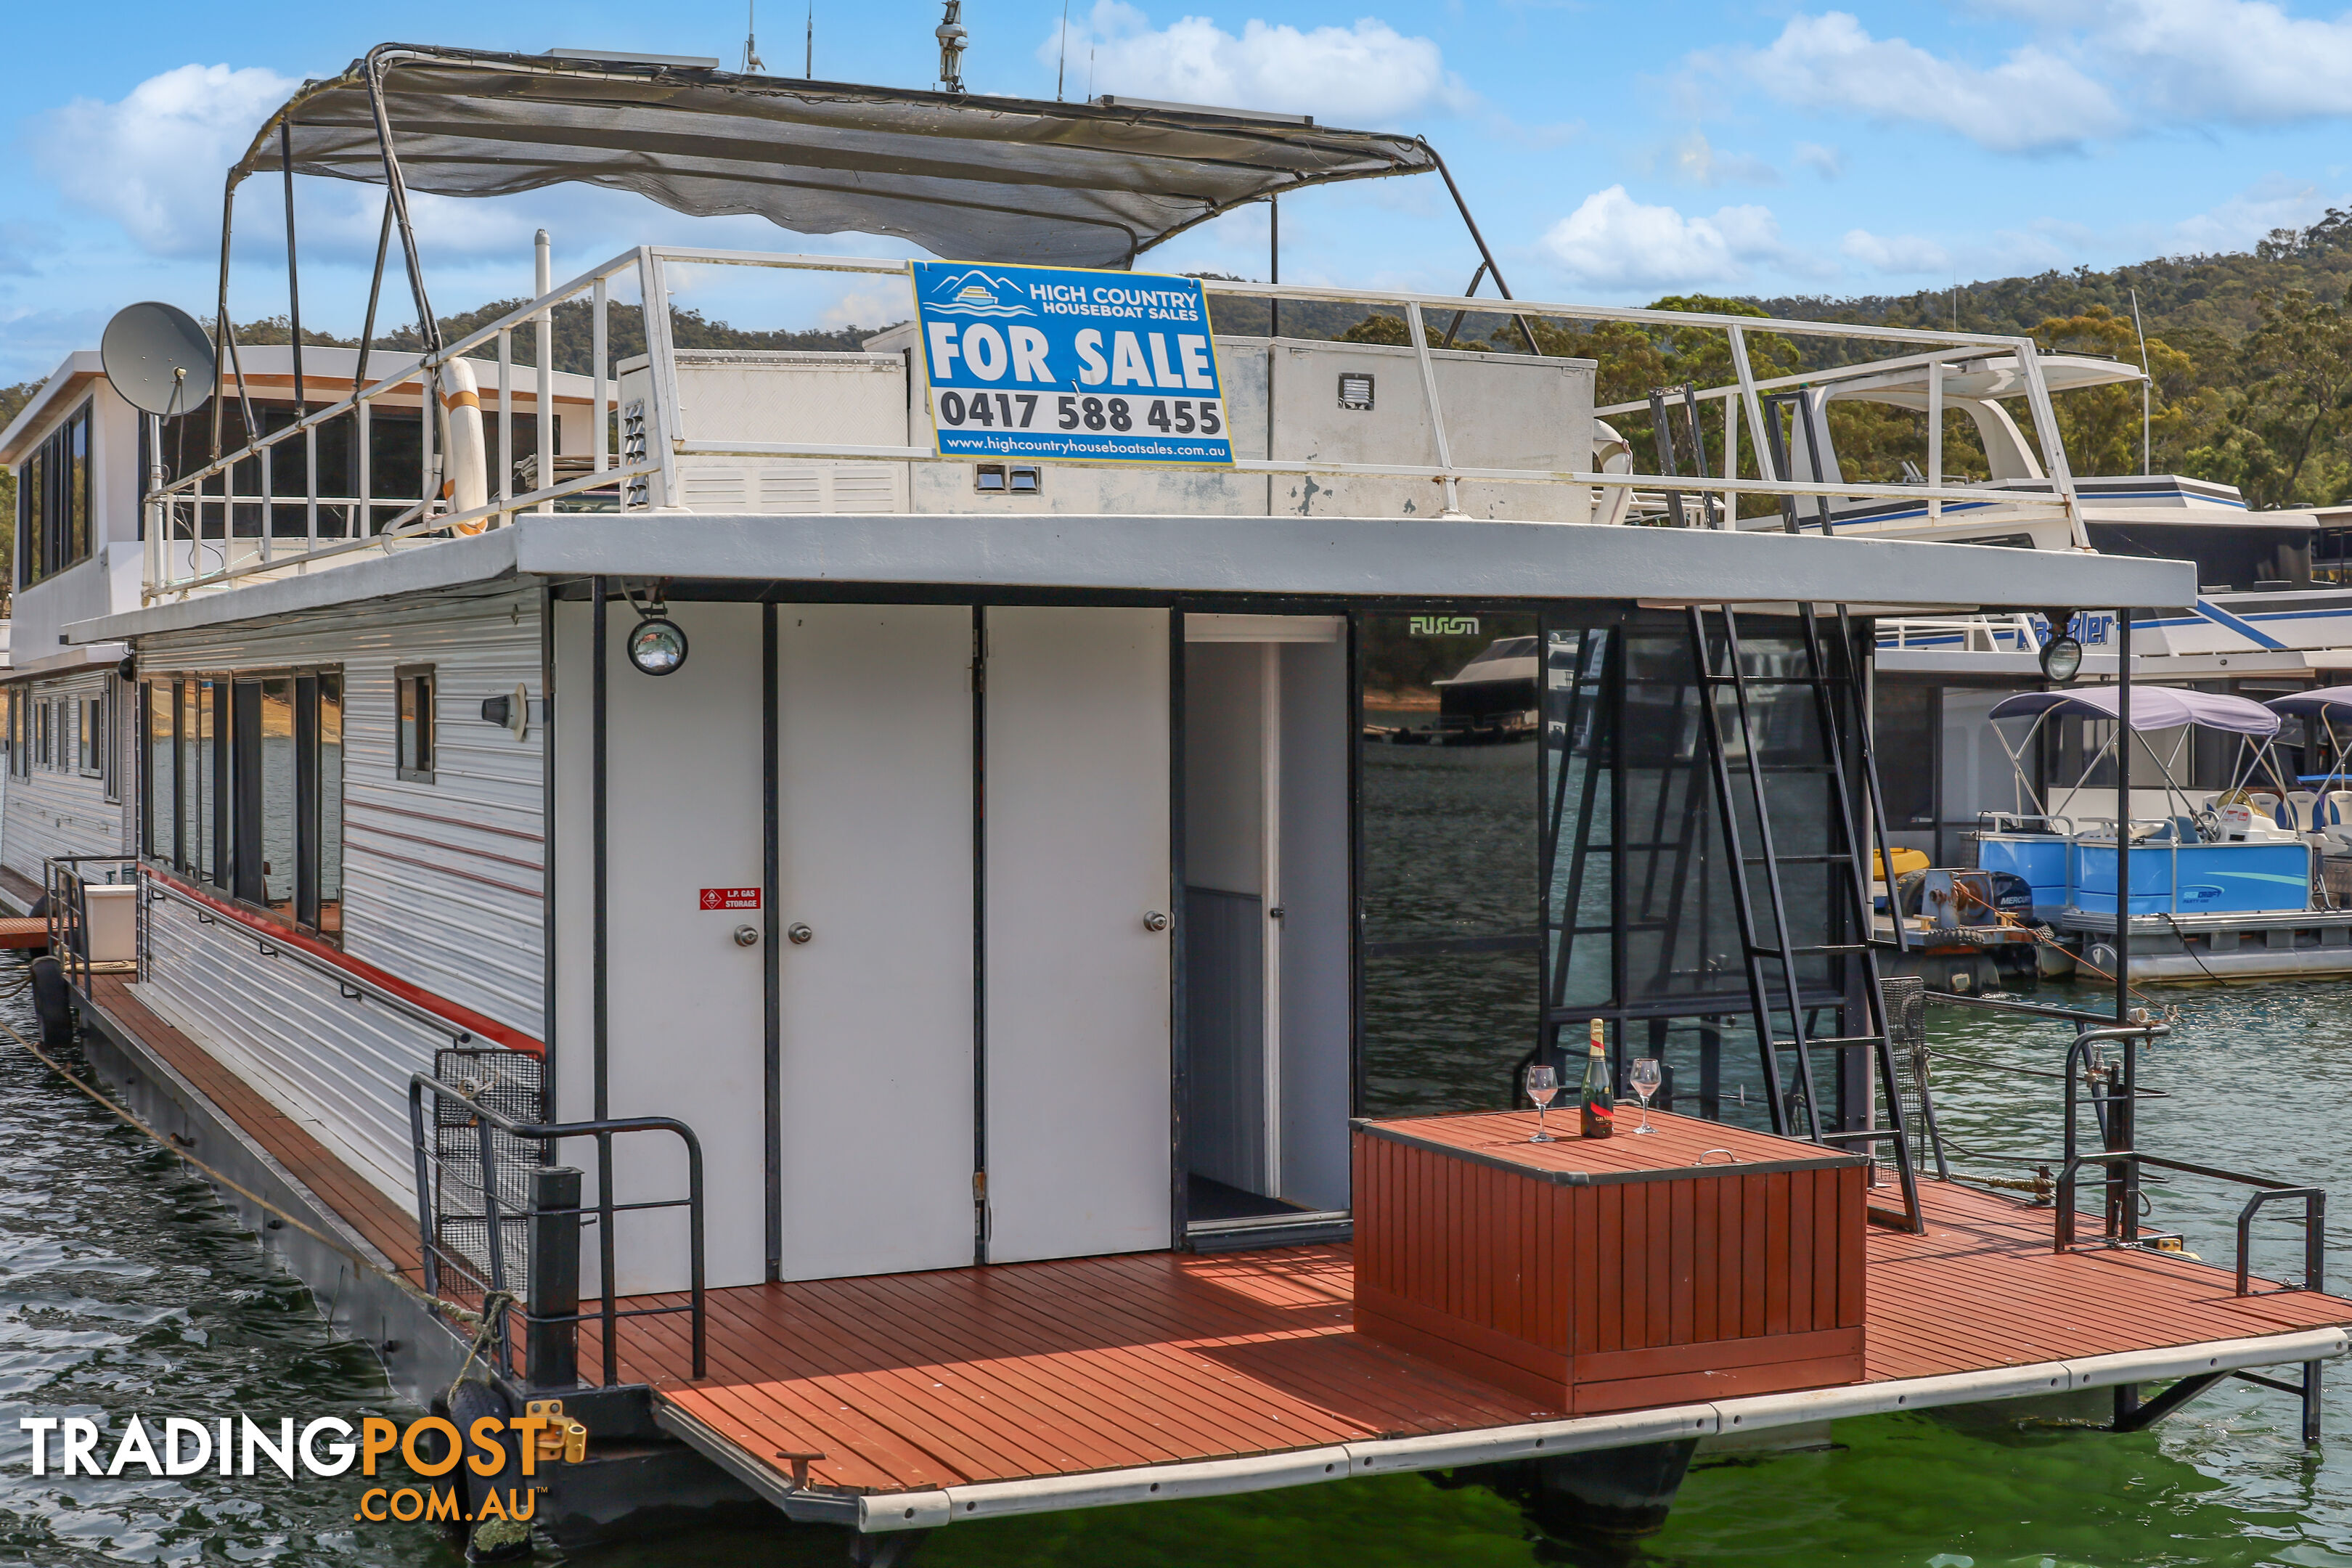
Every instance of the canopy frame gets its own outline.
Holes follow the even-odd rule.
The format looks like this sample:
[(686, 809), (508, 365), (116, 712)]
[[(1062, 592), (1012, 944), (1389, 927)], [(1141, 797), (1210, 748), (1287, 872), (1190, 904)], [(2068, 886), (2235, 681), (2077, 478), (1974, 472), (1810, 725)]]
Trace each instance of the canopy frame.
[[(2278, 723), (2274, 713), (2270, 730), (2259, 732), (2204, 721), (2189, 707), (2183, 722), (2141, 722), (2151, 716), (2143, 709), (2132, 710), (2128, 724), (2092, 698), (2108, 689), (2080, 692), (2026, 692), (2002, 700), (1987, 715), (1987, 724), (2011, 762), (2021, 805), (2030, 802), (2039, 821), (2053, 821), (2048, 803), (2035, 788), (2022, 757), (2045, 722), (2054, 715), (2081, 717), (2113, 723), (2116, 731), (2089, 756), (2081, 773), (2067, 791), (2069, 797), (2083, 789), (2100, 763), (2115, 752), (2124, 736), (2164, 728), (2181, 731), (2168, 758), (2143, 742), (2141, 750), (2159, 769), (2167, 796), (2187, 805), (2190, 792), (2178, 781), (2174, 771), (2194, 729), (2208, 728), (2238, 734), (2242, 742), (2242, 758), (2224, 794), (2242, 790), (2259, 767), (2265, 766), (2283, 798), (2287, 792), (2273, 749)], [(2032, 721), (2013, 746), (2000, 725), (2004, 719), (2012, 720), (2031, 711)], [(2119, 789), (2116, 823), (2119, 840), (2129, 834), (2131, 805)], [(2058, 698), (2037, 708), (2001, 711), (2024, 697)], [(2248, 706), (2260, 710), (2263, 706), (2246, 700)]]
[[(1229, 188), (1222, 192), (1132, 189), (1171, 205), (1169, 222), (1138, 217), (1141, 226), (1068, 211), (1032, 218), (983, 200), (908, 193), (904, 207), (946, 213), (963, 210), (1072, 231), (1093, 227), (1124, 237), (1118, 254), (1089, 255), (1087, 261), (1129, 268), (1138, 255), (1227, 212), (1310, 185), (1435, 171), (1440, 174), (1471, 239), (1504, 300), (1515, 298), (1452, 173), (1425, 138), (1340, 130), (1240, 111), (1147, 108), (1128, 104), (1054, 102), (752, 76), (655, 62), (520, 55), (388, 43), (378, 45), (333, 79), (310, 81), (266, 121), (226, 180), (216, 308), (215, 374), (211, 455), (220, 458), (223, 418), (218, 400), (231, 378), (246, 397), (227, 301), (236, 192), (247, 174), (275, 168), (288, 171), (289, 293), (298, 287), (293, 259), (291, 173), (299, 171), (384, 184), (428, 362), (442, 351), (442, 337), (423, 274), (387, 82), (403, 65), (467, 69), (537, 82), (598, 81), (649, 91), (697, 92), (722, 102), (762, 96), (898, 107), (943, 119), (964, 113), (995, 123), (1016, 116), (1045, 124), (1025, 144), (1039, 160), (1037, 189), (1081, 189), (1088, 182), (1115, 192), (1118, 182), (1082, 166), (1082, 154), (1114, 155), (1139, 166), (1148, 159), (1220, 173)], [(363, 88), (381, 174), (360, 174), (354, 160), (304, 155), (297, 142), (305, 108)], [(576, 172), (515, 175), (507, 185), (522, 190), (574, 180), (622, 184), (687, 212), (759, 210), (756, 204), (698, 207), (656, 195), (620, 176), (594, 182), (583, 163)], [(1250, 160), (1240, 153), (1284, 146), (1299, 150), (1290, 162)], [(955, 259), (1008, 261), (1039, 258), (986, 254), (984, 244)], [(858, 206), (859, 193), (834, 191), (835, 205)], [(380, 290), (385, 258), (380, 247), (373, 288)], [(804, 145), (820, 145), (823, 127), (813, 127)], [(1533, 331), (1522, 319), (1518, 329), (1534, 353)], [(1192, 153), (1174, 150), (1186, 136), (1200, 145)], [(504, 186), (450, 195), (507, 194)], [(856, 227), (836, 220), (815, 232)]]

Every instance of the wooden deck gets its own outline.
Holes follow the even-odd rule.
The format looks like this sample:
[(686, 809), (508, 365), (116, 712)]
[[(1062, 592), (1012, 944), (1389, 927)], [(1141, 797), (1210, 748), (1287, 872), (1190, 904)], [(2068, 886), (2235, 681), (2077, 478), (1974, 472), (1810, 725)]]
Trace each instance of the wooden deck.
[[(622, 1331), (625, 1374), (654, 1383), (679, 1408), (754, 1456), (823, 1451), (811, 1474), (815, 1484), (882, 1491), (1021, 1479), (1494, 1426), (1559, 1416), (1512, 1394), (1362, 1340), (1351, 1331), (1351, 1249), (1339, 1246), (1199, 1257), (1163, 1253), (712, 1292), (708, 1380), (688, 1382), (684, 1318), (638, 1319)], [(1884, 1382), (2352, 1324), (2352, 1300), (2298, 1292), (2239, 1300), (2225, 1270), (2145, 1253), (2051, 1253), (2049, 1212), (1971, 1189), (1927, 1184), (1930, 1228), (1921, 1237), (1872, 1227), (1868, 1239), (1866, 1381)]]
[(0, 916), (0, 950), (42, 950), (49, 946), (48, 925), (46, 918)]
[[(621, 1329), (621, 1369), (752, 1459), (788, 1473), (787, 1454), (814, 1453), (813, 1485), (865, 1491), (896, 1491), (1276, 1453), (1388, 1437), (1469, 1432), (1559, 1416), (1521, 1396), (1360, 1338), (1352, 1331), (1352, 1250), (1333, 1246), (1202, 1256), (1159, 1253), (718, 1290), (710, 1293), (709, 1378), (691, 1382), (685, 1316), (632, 1319)], [(2050, 1253), (2051, 1212), (1974, 1189), (1929, 1184), (1922, 1189), (1931, 1224), (1922, 1237), (1869, 1227), (1866, 1270), (1866, 1382), (1879, 1383), (2259, 1337), (2352, 1323), (2352, 1300), (2299, 1292), (2237, 1299), (2226, 1270), (2149, 1253)], [(110, 977), (97, 978), (93, 998), (386, 1257), (411, 1269), (417, 1256), (413, 1217)], [(1674, 1324), (1653, 1318), (1643, 1331), (1655, 1343), (1674, 1343)], [(581, 1350), (583, 1368), (601, 1355), (592, 1324)]]

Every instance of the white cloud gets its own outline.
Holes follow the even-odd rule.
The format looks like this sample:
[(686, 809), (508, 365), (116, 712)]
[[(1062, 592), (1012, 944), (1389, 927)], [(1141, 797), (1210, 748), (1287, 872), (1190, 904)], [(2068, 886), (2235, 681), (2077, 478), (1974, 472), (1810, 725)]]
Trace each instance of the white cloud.
[(1842, 176), (1845, 169), (1845, 156), (1842, 150), (1834, 146), (1807, 142), (1796, 143), (1792, 155), (1797, 164), (1812, 170), (1823, 179), (1833, 180)]
[[(1360, 18), (1349, 27), (1325, 26), (1308, 30), (1250, 18), (1237, 37), (1206, 16), (1186, 16), (1165, 28), (1154, 28), (1146, 14), (1120, 0), (1098, 0), (1089, 16), (1070, 25), (1067, 39), (1068, 64), (1081, 93), (1089, 49), (1095, 93), (1312, 115), (1340, 124), (1384, 124), (1433, 110), (1465, 110), (1476, 98), (1444, 67), (1439, 45), (1425, 37), (1405, 37), (1377, 17)], [(1040, 47), (1038, 58), (1051, 65), (1060, 58), (1063, 40), (1059, 27)]]
[(904, 321), (913, 313), (912, 300), (907, 289), (848, 289), (824, 308), (819, 320), (827, 328), (860, 327), (872, 329)]
[(2208, 253), (2248, 250), (2275, 228), (2304, 228), (2321, 217), (2329, 207), (2352, 205), (2344, 195), (2327, 195), (2315, 184), (2273, 174), (2211, 208), (2176, 223), (2170, 237), (2173, 252)]
[(1950, 256), (1940, 245), (1917, 236), (1882, 237), (1857, 227), (1843, 235), (1839, 249), (1847, 257), (1885, 274), (1941, 273), (1949, 269)]
[(37, 163), (71, 202), (115, 219), (140, 247), (160, 256), (193, 255), (217, 244), (224, 175), (244, 151), (263, 119), (299, 84), (265, 68), (188, 64), (150, 78), (114, 104), (79, 98), (57, 111), (32, 138)]
[(1675, 145), (1672, 154), (1674, 166), (1679, 177), (1702, 186), (1714, 187), (1727, 184), (1776, 184), (1782, 183), (1780, 172), (1766, 161), (1743, 153), (1726, 153), (1715, 149), (1703, 132), (1694, 131)]
[(2290, 16), (2269, 0), (2113, 0), (2094, 9), (2086, 19), (2087, 42), (2133, 86), (2153, 114), (2266, 123), (2352, 114), (2352, 17), (2326, 20)]
[(1780, 100), (1811, 109), (1843, 108), (1880, 121), (1907, 121), (1939, 125), (1995, 152), (2014, 153), (2064, 149), (2123, 132), (2129, 122), (2105, 88), (2058, 57), (2031, 46), (2018, 49), (1990, 70), (1947, 60), (1898, 38), (1874, 39), (1852, 15), (1835, 11), (1791, 18), (1773, 44), (1745, 58), (1748, 76)]
[(1574, 283), (1598, 289), (1660, 289), (1732, 282), (1745, 276), (1747, 262), (1785, 256), (1776, 219), (1768, 208), (1757, 205), (1726, 206), (1711, 216), (1685, 217), (1674, 207), (1637, 203), (1620, 184), (1591, 195), (1543, 237), (1539, 247)]

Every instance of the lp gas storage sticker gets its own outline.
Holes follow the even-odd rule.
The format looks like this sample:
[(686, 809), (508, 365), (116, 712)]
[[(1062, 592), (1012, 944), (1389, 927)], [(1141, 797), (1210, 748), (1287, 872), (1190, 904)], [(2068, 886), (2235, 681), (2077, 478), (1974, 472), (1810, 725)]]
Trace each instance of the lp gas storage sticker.
[(1197, 279), (1122, 272), (910, 261), (929, 384), (937, 450), (941, 456), (1223, 466), (1233, 463), (1203, 291)]

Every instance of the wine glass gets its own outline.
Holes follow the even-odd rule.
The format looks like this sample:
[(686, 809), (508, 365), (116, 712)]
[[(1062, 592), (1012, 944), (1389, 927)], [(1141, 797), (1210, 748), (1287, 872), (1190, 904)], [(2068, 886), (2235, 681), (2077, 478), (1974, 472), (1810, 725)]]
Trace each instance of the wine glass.
[(1629, 1082), (1640, 1098), (1643, 1114), (1642, 1124), (1634, 1130), (1637, 1134), (1647, 1134), (1656, 1131), (1648, 1125), (1647, 1117), (1650, 1098), (1662, 1082), (1661, 1065), (1657, 1058), (1643, 1058), (1635, 1060), (1632, 1065)]
[(1524, 1083), (1526, 1092), (1538, 1110), (1538, 1127), (1529, 1142), (1556, 1142), (1544, 1129), (1545, 1111), (1559, 1089), (1558, 1073), (1554, 1068), (1547, 1064), (1535, 1064), (1526, 1069)]

